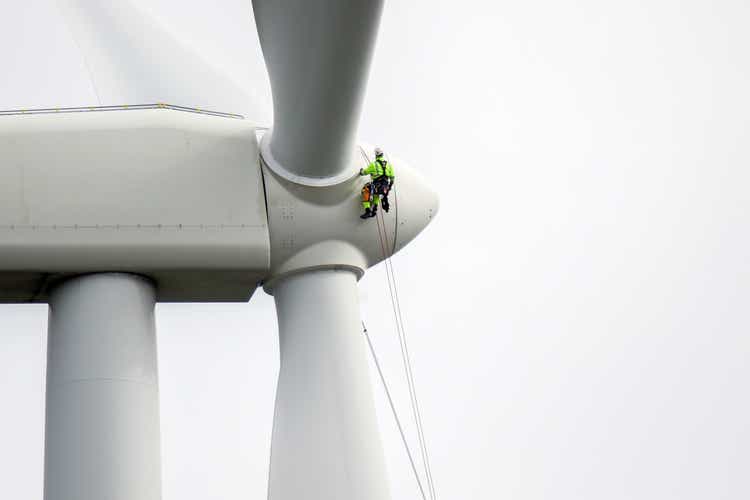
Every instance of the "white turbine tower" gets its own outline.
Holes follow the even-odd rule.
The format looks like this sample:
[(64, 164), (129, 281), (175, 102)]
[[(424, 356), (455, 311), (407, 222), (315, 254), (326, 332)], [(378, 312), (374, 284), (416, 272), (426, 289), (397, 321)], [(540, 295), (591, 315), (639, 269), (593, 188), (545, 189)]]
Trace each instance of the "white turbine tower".
[(50, 303), (45, 452), (45, 500), (155, 500), (160, 498), (159, 417), (154, 315), (155, 301), (247, 301), (260, 283), (276, 299), (281, 357), (272, 443), (268, 498), (273, 500), (324, 499), (384, 500), (389, 496), (360, 323), (357, 282), (367, 269), (410, 242), (436, 215), (438, 199), (413, 169), (394, 157), (397, 179), (391, 213), (383, 219), (383, 241), (375, 221), (359, 219), (359, 169), (365, 165), (355, 135), (383, 1), (369, 0), (253, 0), (256, 22), (272, 85), (274, 121), (267, 133), (248, 117), (200, 111), (202, 90), (236, 101), (245, 91), (219, 77), (217, 72), (130, 4), (73, 0), (60, 5), (83, 52), (99, 95), (137, 84), (145, 101), (161, 101), (163, 95), (179, 95), (179, 106), (151, 105), (86, 109), (6, 112), (0, 119), (0, 300), (7, 302), (45, 302)]

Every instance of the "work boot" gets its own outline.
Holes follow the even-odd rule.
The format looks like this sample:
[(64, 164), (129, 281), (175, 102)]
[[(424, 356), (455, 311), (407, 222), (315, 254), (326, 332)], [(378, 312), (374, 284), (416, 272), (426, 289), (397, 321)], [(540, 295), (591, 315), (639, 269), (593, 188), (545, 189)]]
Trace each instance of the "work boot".
[(374, 205), (372, 209), (371, 217), (375, 217), (377, 214), (378, 205)]
[(372, 217), (373, 215), (370, 208), (366, 208), (364, 213), (361, 216), (360, 214), (360, 218), (364, 219)]

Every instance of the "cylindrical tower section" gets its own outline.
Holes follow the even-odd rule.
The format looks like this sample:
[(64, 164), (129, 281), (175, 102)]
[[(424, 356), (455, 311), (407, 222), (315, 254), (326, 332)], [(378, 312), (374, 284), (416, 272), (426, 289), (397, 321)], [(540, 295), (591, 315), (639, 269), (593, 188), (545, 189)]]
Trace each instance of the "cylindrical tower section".
[(81, 276), (66, 281), (53, 291), (50, 299), (46, 407), (44, 499), (49, 500), (159, 500), (161, 495), (159, 410), (154, 308), (155, 304), (155, 286), (145, 278), (130, 274), (106, 273)]
[(280, 280), (274, 288), (280, 334), (281, 361), (277, 392), (272, 442), (269, 488), (269, 500), (388, 500), (390, 496), (369, 377), (365, 341), (361, 326), (356, 277), (353, 272), (344, 270), (316, 270), (293, 275)]

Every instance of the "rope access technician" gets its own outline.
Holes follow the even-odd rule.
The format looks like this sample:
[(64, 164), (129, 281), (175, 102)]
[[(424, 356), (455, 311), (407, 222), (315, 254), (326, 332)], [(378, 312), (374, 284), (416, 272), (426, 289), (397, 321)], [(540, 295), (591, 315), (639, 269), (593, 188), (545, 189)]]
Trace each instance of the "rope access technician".
[(382, 149), (378, 147), (375, 150), (375, 160), (365, 168), (359, 171), (359, 176), (370, 175), (372, 179), (362, 189), (362, 204), (365, 211), (360, 217), (363, 219), (376, 217), (378, 205), (382, 197), (383, 208), (387, 213), (390, 207), (388, 199), (388, 195), (394, 184), (395, 178), (393, 166), (386, 160)]

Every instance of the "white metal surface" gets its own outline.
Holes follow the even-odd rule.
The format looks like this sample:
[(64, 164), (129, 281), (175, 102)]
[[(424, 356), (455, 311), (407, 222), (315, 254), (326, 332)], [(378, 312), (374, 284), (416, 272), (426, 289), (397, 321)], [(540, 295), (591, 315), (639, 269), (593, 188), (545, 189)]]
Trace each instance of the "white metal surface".
[(269, 167), (284, 178), (303, 184), (328, 185), (343, 181), (351, 175), (348, 169), (355, 151), (355, 136), (383, 4), (383, 0), (324, 0), (320, 1), (298, 0), (253, 0), (255, 19), (271, 83), (274, 105), (274, 125), (262, 144), (262, 154)]
[[(259, 33), (273, 88), (275, 123), (259, 145), (251, 122), (192, 109), (107, 108), (108, 114), (84, 110), (0, 113), (0, 302), (50, 301), (45, 457), (45, 500), (156, 500), (160, 498), (159, 416), (154, 311), (155, 301), (210, 301), (247, 300), (261, 279), (275, 297), (279, 322), (281, 355), (269, 483), (270, 500), (387, 500), (390, 496), (374, 408), (360, 320), (356, 282), (366, 269), (412, 240), (436, 215), (438, 198), (406, 164), (395, 158), (396, 183), (382, 241), (376, 220), (361, 220), (360, 188), (367, 180), (356, 175), (364, 163), (354, 141), (383, 0), (253, 0)], [(262, 111), (246, 94), (129, 0), (114, 3), (89, 0), (59, 0), (59, 5), (80, 49), (100, 104), (168, 101), (181, 105), (244, 112), (262, 120)], [(200, 93), (209, 87), (220, 100), (204, 101)]]
[(389, 240), (392, 246), (392, 253), (397, 252), (419, 235), (432, 221), (439, 211), (439, 199), (437, 194), (431, 187), (427, 180), (414, 168), (397, 157), (393, 157), (396, 174), (396, 182), (392, 192), (397, 208), (397, 226), (395, 230), (394, 239)]
[(154, 317), (155, 289), (149, 280), (134, 275), (120, 274), (98, 274), (74, 278), (57, 287), (50, 296), (46, 405), (45, 465), (45, 500), (160, 500), (160, 446), (157, 360)]
[[(438, 211), (439, 199), (423, 178), (403, 160), (394, 157), (396, 184), (390, 197), (392, 210), (384, 216), (385, 236), (383, 245), (378, 235), (378, 222), (374, 219), (361, 219), (361, 188), (370, 178), (356, 176), (347, 181), (332, 186), (320, 187), (302, 186), (282, 178), (267, 168), (263, 169), (267, 197), (271, 252), (271, 270), (264, 286), (269, 292), (279, 277), (304, 270), (324, 268), (341, 268), (350, 269), (360, 276), (369, 268), (405, 245), (427, 226)], [(348, 170), (355, 174), (366, 164), (361, 155), (358, 161), (351, 164)]]
[(359, 305), (355, 274), (345, 270), (319, 270), (293, 275), (280, 281), (274, 290), (279, 324), (281, 360), (274, 421), (269, 484), (269, 500), (385, 500), (390, 498), (383, 455), (372, 397), (366, 353), (366, 342), (361, 330)]
[(65, 273), (120, 271), (144, 273), (157, 280), (159, 301), (216, 301), (247, 300), (269, 268), (268, 228), (262, 182), (258, 164), (258, 147), (254, 127), (245, 120), (167, 109), (142, 109), (105, 112), (79, 112), (0, 116), (0, 301), (44, 301), (47, 281)]

